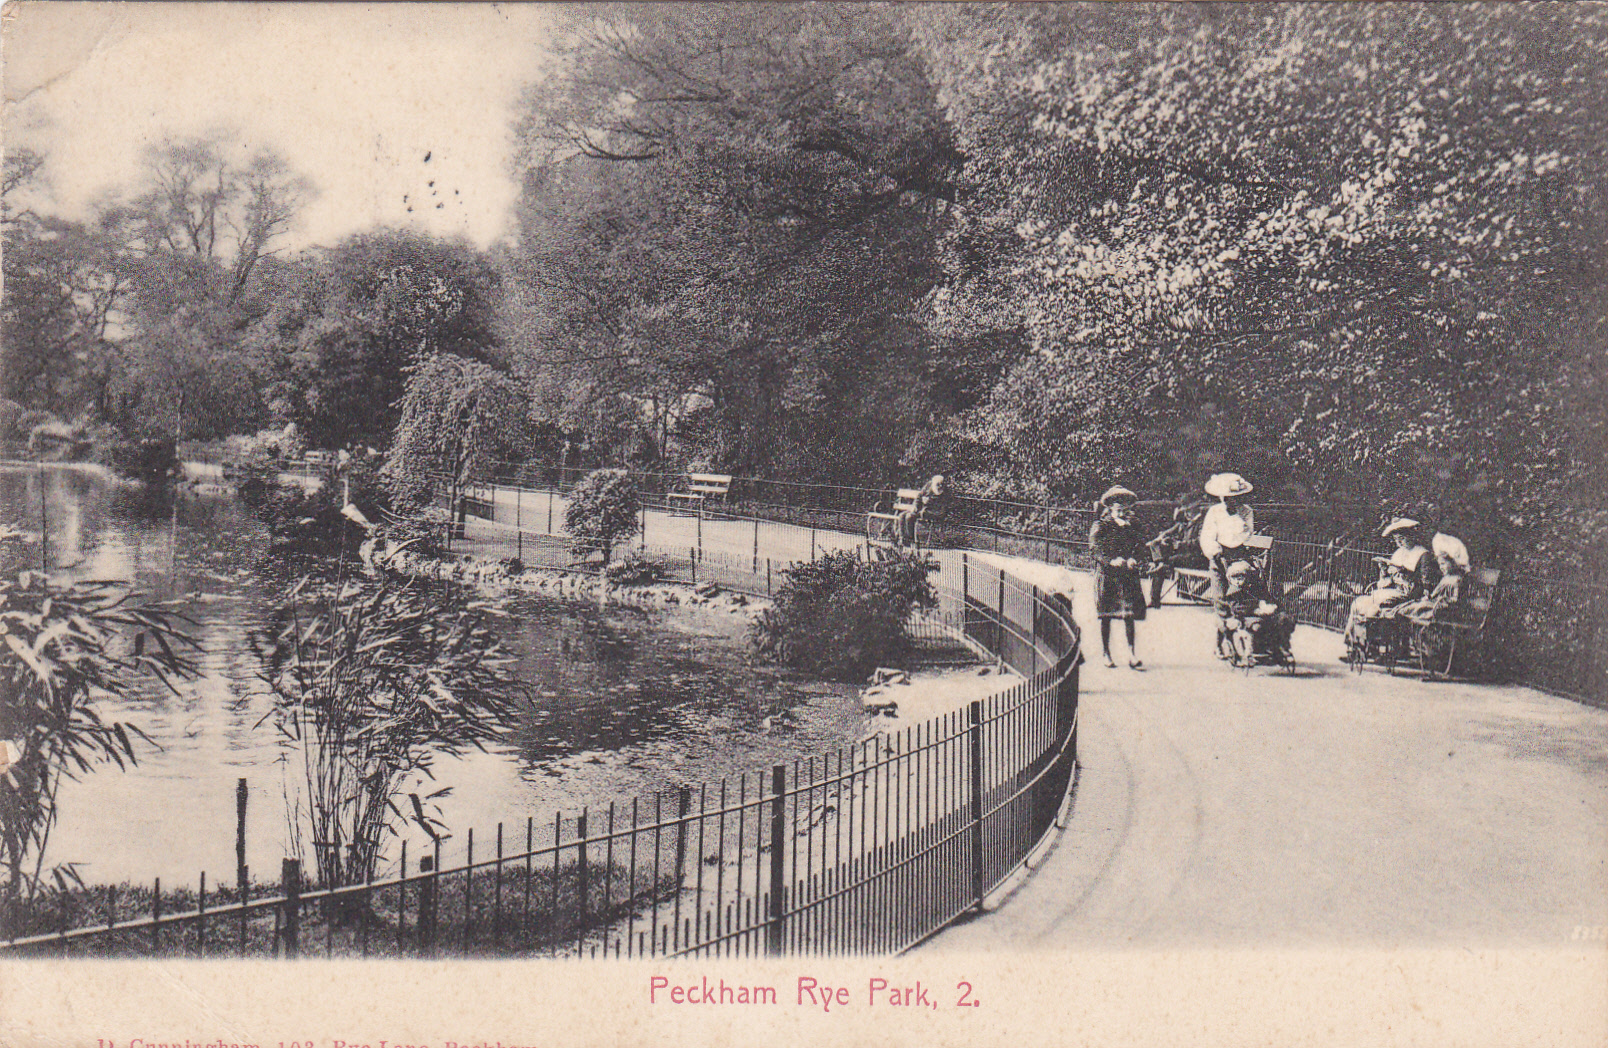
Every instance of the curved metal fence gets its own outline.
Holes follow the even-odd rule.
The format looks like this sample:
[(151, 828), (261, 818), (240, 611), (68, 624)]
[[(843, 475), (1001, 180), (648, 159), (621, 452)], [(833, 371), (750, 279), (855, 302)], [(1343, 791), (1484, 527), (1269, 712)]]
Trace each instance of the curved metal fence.
[[(683, 786), (595, 809), (558, 813), (545, 825), (532, 818), (436, 845), (423, 857), (403, 850), (391, 876), (364, 884), (328, 887), (307, 884), (298, 861), (284, 859), (278, 884), (253, 884), (243, 865), (233, 886), (191, 889), (103, 889), (104, 897), (64, 896), (53, 926), (0, 945), (13, 954), (54, 956), (203, 955), (252, 956), (716, 956), (891, 953), (908, 949), (980, 905), (1045, 847), (1065, 816), (1076, 765), (1079, 635), (1066, 602), (962, 551), (936, 553), (939, 605), (915, 624), (919, 633), (948, 635), (1019, 675), (985, 700), (902, 730), (873, 732), (860, 743), (731, 778)], [(694, 547), (678, 562), (670, 546), (660, 559), (674, 578), (710, 580), (757, 594), (774, 585), (804, 539), (793, 533), (759, 534), (750, 551)], [(568, 546), (552, 537), (477, 521), (463, 540), (484, 557), (512, 540), (528, 564), (569, 565)], [(503, 507), (492, 491), (487, 516), (497, 518)], [(825, 547), (808, 535), (810, 556)]]

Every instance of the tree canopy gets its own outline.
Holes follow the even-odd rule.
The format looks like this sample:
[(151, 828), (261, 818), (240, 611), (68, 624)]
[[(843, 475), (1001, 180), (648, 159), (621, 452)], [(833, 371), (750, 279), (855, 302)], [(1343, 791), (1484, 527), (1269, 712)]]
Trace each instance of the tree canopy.
[(563, 8), (546, 77), (528, 87), (513, 115), (511, 164), (521, 187), (506, 240), (489, 251), (404, 230), (368, 230), (325, 250), (277, 251), (312, 187), (274, 155), (243, 150), (226, 136), (167, 140), (148, 152), (134, 182), (88, 220), (73, 222), (13, 206), (14, 190), (40, 174), (42, 158), (20, 150), (6, 157), (3, 399), (148, 435), (208, 436), (294, 422), (313, 445), (423, 448), (472, 405), (511, 439), (477, 456), (578, 448), (586, 466), (625, 463), (878, 486), (943, 471), (968, 491), (1083, 501), (1116, 481), (1157, 496), (1195, 490), (1211, 471), (1241, 471), (1274, 500), (1356, 502), (1449, 520), (1478, 542), (1543, 548), (1574, 568), (1608, 548), (1604, 332), (1608, 227), (1608, 13), (1599, 5), (1387, 4), (1095, 4), (924, 5), (672, 3)]

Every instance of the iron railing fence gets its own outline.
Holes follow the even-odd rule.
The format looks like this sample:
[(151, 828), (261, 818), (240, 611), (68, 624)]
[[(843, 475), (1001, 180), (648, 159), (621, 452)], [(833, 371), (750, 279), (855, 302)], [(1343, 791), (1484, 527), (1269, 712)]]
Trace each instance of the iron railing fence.
[[(1608, 619), (1608, 586), (1505, 572), (1494, 595), (1483, 647), (1487, 674), (1599, 705), (1608, 705), (1608, 652), (1604, 651), (1603, 637)], [(1344, 628), (1352, 599), (1372, 586), (1377, 579), (1379, 550), (1278, 540), (1272, 547), (1271, 577), (1281, 585), (1299, 622), (1334, 630)]]
[[(1485, 645), (1488, 674), (1599, 705), (1608, 704), (1608, 660), (1600, 643), (1608, 613), (1608, 585), (1549, 579), (1509, 572), (1500, 586)], [(1270, 580), (1285, 587), (1299, 622), (1331, 630), (1343, 628), (1352, 598), (1372, 584), (1378, 573), (1372, 557), (1388, 551), (1345, 544), (1343, 540), (1315, 540), (1311, 513), (1324, 507), (1275, 507), (1271, 514), (1258, 507), (1262, 530), (1274, 536)], [(920, 529), (918, 537), (925, 547), (987, 551), (1031, 558), (1082, 570), (1091, 568), (1087, 531), (1093, 512), (990, 500), (960, 500), (977, 510), (970, 522), (962, 514)], [(864, 513), (832, 509), (806, 512), (796, 505), (741, 501), (707, 507), (702, 514), (686, 514), (687, 564), (677, 577), (689, 578), (691, 561), (710, 555), (706, 537), (716, 529), (742, 523), (751, 528), (756, 544), (791, 542), (800, 559), (813, 556), (817, 548), (863, 541)], [(555, 487), (523, 489), (488, 485), (475, 489), (491, 502), (496, 522), (511, 525), (506, 491), (541, 508), (546, 500), (558, 508), (552, 527), (562, 531), (563, 485), (572, 486), (584, 472), (555, 470)], [(1030, 511), (1028, 528), (977, 522), (989, 505)], [(669, 513), (677, 510), (649, 490), (648, 504)], [(638, 474), (673, 486), (680, 475)], [(776, 489), (806, 491), (827, 486), (775, 484)], [(769, 526), (786, 524), (795, 529), (790, 536), (770, 533)], [(842, 491), (873, 495), (868, 489), (834, 489), (832, 499), (843, 501)], [(540, 467), (524, 466), (520, 477), (534, 477)], [(741, 590), (735, 576), (716, 579)], [(546, 526), (547, 518), (538, 513), (537, 525)], [(775, 575), (780, 561), (773, 559), (769, 566)], [(706, 577), (717, 578), (713, 565)]]
[[(284, 859), (278, 886), (208, 887), (204, 874), (194, 891), (102, 889), (99, 899), (64, 894), (54, 927), (11, 938), (0, 950), (19, 955), (68, 956), (494, 956), (525, 954), (582, 957), (884, 953), (909, 949), (983, 901), (1043, 847), (1063, 816), (1075, 772), (1079, 637), (1066, 605), (1003, 569), (979, 563), (965, 551), (937, 552), (939, 605), (912, 624), (917, 635), (957, 638), (1015, 670), (1022, 679), (963, 709), (895, 732), (876, 732), (858, 744), (715, 782), (675, 787), (622, 803), (495, 827), (493, 834), (436, 841), (429, 854), (408, 859), (406, 844), (390, 875), (347, 886), (312, 886), (297, 859)], [(708, 549), (685, 568), (747, 576), (747, 591), (761, 588), (752, 564)], [(563, 544), (543, 535), (531, 552), (569, 556)]]

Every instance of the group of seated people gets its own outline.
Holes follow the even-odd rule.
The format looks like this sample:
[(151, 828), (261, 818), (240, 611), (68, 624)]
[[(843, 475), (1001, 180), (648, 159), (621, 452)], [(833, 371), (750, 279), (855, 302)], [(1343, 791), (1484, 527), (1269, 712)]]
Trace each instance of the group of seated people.
[[(1212, 577), (1211, 598), (1220, 618), (1218, 657), (1247, 665), (1260, 656), (1288, 663), (1295, 620), (1271, 593), (1254, 556), (1247, 553), (1247, 543), (1255, 532), (1255, 510), (1244, 500), (1254, 487), (1237, 473), (1214, 474), (1204, 488), (1215, 503), (1185, 503), (1174, 512), (1174, 525), (1150, 543), (1156, 561), (1177, 566), (1204, 565)], [(1400, 639), (1374, 624), (1391, 620), (1422, 626), (1454, 616), (1472, 561), (1466, 544), (1448, 533), (1430, 533), (1418, 520), (1398, 516), (1381, 531), (1398, 547), (1390, 557), (1377, 557), (1381, 572), (1375, 585), (1352, 601), (1345, 633), (1347, 661), (1377, 645)], [(1152, 581), (1151, 604), (1159, 603), (1160, 574)]]
[[(1288, 664), (1295, 619), (1271, 593), (1257, 555), (1247, 546), (1255, 532), (1255, 509), (1245, 500), (1254, 487), (1238, 473), (1214, 474), (1203, 487), (1208, 499), (1186, 502), (1173, 511), (1173, 525), (1147, 544), (1152, 577), (1148, 605), (1158, 606), (1165, 567), (1204, 567), (1211, 575), (1211, 599), (1220, 619), (1218, 657), (1245, 666), (1262, 657)], [(1417, 520), (1398, 516), (1381, 531), (1397, 548), (1390, 557), (1375, 557), (1381, 568), (1377, 582), (1352, 602), (1344, 635), (1350, 660), (1358, 647), (1378, 644), (1381, 631), (1373, 624), (1393, 619), (1424, 626), (1450, 615), (1460, 599), (1463, 580), (1472, 569), (1468, 546), (1443, 531), (1432, 534)], [(937, 474), (925, 482), (913, 504), (896, 514), (895, 541), (902, 546), (914, 545), (917, 520), (939, 517), (953, 496), (945, 477)], [(1130, 491), (1116, 488), (1129, 504), (1135, 497)]]
[(1463, 580), (1472, 568), (1468, 547), (1456, 537), (1439, 531), (1430, 537), (1420, 521), (1398, 516), (1385, 527), (1381, 535), (1393, 539), (1397, 550), (1389, 557), (1375, 557), (1381, 569), (1374, 587), (1353, 599), (1345, 632), (1348, 660), (1368, 652), (1371, 645), (1387, 642), (1376, 624), (1393, 620), (1424, 626), (1451, 615), (1461, 596)]

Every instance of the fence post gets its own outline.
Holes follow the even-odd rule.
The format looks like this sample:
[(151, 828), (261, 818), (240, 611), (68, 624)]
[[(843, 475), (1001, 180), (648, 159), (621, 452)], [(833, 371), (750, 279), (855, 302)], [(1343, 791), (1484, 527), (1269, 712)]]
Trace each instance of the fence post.
[(549, 536), (553, 534), (553, 521), (554, 493), (553, 489), (549, 489), (548, 494), (547, 521), (546, 532)]
[(697, 565), (698, 561), (696, 548), (689, 548), (689, 556), (691, 571), (691, 584), (697, 586)]
[(816, 530), (812, 523), (810, 530), (810, 560), (813, 561), (816, 559)]
[(647, 506), (645, 501), (640, 504), (640, 533), (639, 550), (645, 550), (646, 540)]
[(756, 509), (753, 521), (753, 551), (752, 572), (757, 574), (758, 565), (759, 537), (759, 518)]
[(786, 838), (785, 815), (786, 793), (786, 772), (783, 764), (773, 766), (773, 798), (771, 816), (771, 858), (768, 925), (767, 932), (767, 955), (780, 956), (784, 953), (783, 917), (785, 910), (785, 888), (784, 847)]
[(154, 879), (153, 894), (153, 905), (152, 912), (153, 922), (151, 927), (152, 953), (155, 954), (159, 952), (161, 947), (161, 929), (160, 922), (162, 914), (161, 907), (162, 897), (160, 876)]
[(242, 891), (241, 900), (245, 901), (244, 889), (247, 881), (245, 838), (248, 796), (247, 778), (242, 777), (237, 780), (236, 798), (237, 811), (236, 857), (237, 861), (237, 885)]
[(423, 880), (420, 887), (418, 926), (421, 951), (426, 956), (433, 955), (436, 929), (436, 876), (433, 856), (422, 856), (419, 863), (419, 873), (431, 875)]
[(687, 838), (687, 821), (690, 809), (690, 788), (682, 785), (678, 791), (676, 842), (675, 877), (677, 889), (673, 909), (673, 918), (672, 941), (679, 947), (682, 932), (681, 913), (681, 887), (684, 881)]
[(986, 892), (984, 862), (983, 821), (983, 798), (982, 701), (974, 701), (969, 704), (970, 718), (969, 737), (970, 741), (972, 836), (973, 893), (978, 910), (982, 908)]
[(1333, 604), (1335, 547), (1332, 541), (1327, 549), (1325, 591), (1325, 605), (1322, 625), (1325, 629), (1329, 628)]
[(299, 954), (299, 920), (301, 885), (300, 861), (292, 858), (285, 858), (282, 863), (282, 889), (285, 900), (284, 905), (285, 916), (282, 924), (283, 946), (283, 956), (287, 958), (296, 958)]
[(516, 497), (516, 555), (521, 562), (523, 561), (522, 536), (522, 496), (523, 488), (518, 485), (517, 476), (515, 489)]
[(1039, 615), (1042, 602), (1039, 587), (1035, 584), (1032, 588), (1032, 610), (1033, 622), (1030, 632), (1030, 651), (1032, 676), (1036, 676), (1038, 672), (1038, 659)]
[[(577, 818), (577, 897), (578, 901), (577, 934), (577, 949), (578, 955), (582, 952), (587, 922), (587, 905), (589, 885), (589, 877), (586, 839), (587, 835), (587, 815), (584, 809)], [(680, 895), (678, 890), (677, 899), (678, 907)], [(606, 909), (607, 900), (603, 902)]]
[(766, 557), (766, 565), (767, 597), (772, 596), (772, 563), (771, 558)]

